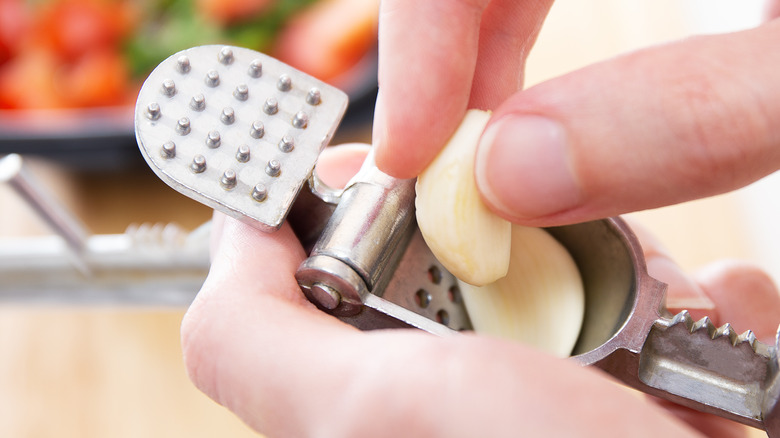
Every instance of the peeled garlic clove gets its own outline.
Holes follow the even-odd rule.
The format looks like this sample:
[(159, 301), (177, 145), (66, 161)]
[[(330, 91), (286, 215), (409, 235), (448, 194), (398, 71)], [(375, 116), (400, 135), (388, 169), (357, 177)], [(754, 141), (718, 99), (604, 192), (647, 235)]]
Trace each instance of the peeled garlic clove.
[(494, 283), (481, 287), (460, 283), (461, 292), (475, 332), (516, 340), (562, 357), (570, 355), (579, 335), (584, 316), (585, 297), (583, 283), (576, 264), (566, 249), (548, 233), (542, 229), (512, 225), (511, 258), (507, 275)]
[(467, 113), (462, 124), (436, 159), (418, 178), (416, 203), (418, 225), (427, 244), (438, 260), (459, 279), (461, 292), (475, 332), (516, 340), (560, 356), (569, 356), (578, 338), (584, 315), (584, 289), (577, 266), (566, 249), (544, 230), (513, 225), (490, 212), (482, 202), (473, 175), (474, 159), (479, 138), (489, 118), (489, 113), (473, 110)]
[(416, 212), (418, 225), (426, 242), (437, 259), (453, 274), (464, 282), (474, 285), (486, 285), (506, 275), (509, 264), (511, 224), (488, 210), (480, 198), (474, 177), (474, 161), (479, 138), (490, 116), (488, 111), (470, 110), (443, 150), (418, 178), (416, 188)]

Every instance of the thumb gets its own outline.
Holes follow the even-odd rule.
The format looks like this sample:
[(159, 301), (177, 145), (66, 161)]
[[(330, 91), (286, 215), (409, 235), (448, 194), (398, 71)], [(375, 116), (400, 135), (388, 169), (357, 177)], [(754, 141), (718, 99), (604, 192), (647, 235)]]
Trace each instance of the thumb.
[(665, 46), (653, 48), (597, 64), (515, 94), (496, 111), (481, 140), (474, 171), (483, 198), (496, 212), (513, 221), (536, 226), (572, 223), (676, 203), (724, 192), (746, 185), (780, 168), (780, 83), (775, 79), (780, 53), (773, 49), (780, 34), (780, 19), (762, 27), (738, 33), (693, 38)]

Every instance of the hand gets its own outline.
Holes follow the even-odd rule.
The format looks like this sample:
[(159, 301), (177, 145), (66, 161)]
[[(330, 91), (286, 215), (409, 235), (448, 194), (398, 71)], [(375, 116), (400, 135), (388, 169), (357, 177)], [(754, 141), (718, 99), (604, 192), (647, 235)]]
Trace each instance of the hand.
[[(676, 408), (666, 409), (653, 402), (629, 393), (596, 369), (580, 367), (570, 361), (555, 358), (513, 342), (467, 335), (447, 339), (412, 330), (361, 332), (316, 309), (304, 297), (292, 275), (305, 256), (288, 225), (269, 235), (217, 213), (214, 222), (211, 273), (182, 322), (182, 340), (188, 374), (199, 388), (257, 430), (270, 436), (400, 437), (549, 436), (698, 436), (686, 422), (713, 437), (740, 436), (745, 428), (715, 417)], [(780, 299), (772, 282), (760, 271), (742, 266), (722, 267), (694, 282), (684, 277), (658, 246), (650, 240), (646, 248), (651, 273), (671, 283), (670, 299), (705, 307), (716, 322), (730, 321), (738, 331), (750, 327), (765, 341), (775, 333), (771, 316), (780, 313)], [(325, 155), (319, 166), (349, 164), (350, 171), (326, 172), (331, 182), (355, 170), (358, 161)], [(744, 314), (746, 303), (762, 310)]]
[[(498, 213), (515, 222), (539, 226), (579, 222), (703, 197), (739, 188), (780, 168), (780, 82), (776, 79), (780, 53), (774, 48), (780, 35), (780, 20), (770, 21), (755, 29), (729, 34), (697, 37), (621, 56), (520, 91), (523, 64), (551, 1), (520, 2), (505, 0), (415, 2), (407, 0), (385, 0), (380, 21), (380, 96), (377, 108), (375, 136), (378, 166), (395, 177), (414, 177), (430, 162), (469, 106), (496, 110), (478, 148), (475, 173), (484, 200)], [(772, 14), (780, 13), (779, 2), (773, 2)]]

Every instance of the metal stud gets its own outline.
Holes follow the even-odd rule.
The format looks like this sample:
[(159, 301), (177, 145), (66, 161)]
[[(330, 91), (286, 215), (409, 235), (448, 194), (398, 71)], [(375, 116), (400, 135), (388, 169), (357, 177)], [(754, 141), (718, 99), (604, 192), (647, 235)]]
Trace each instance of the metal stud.
[(223, 124), (229, 125), (235, 122), (235, 113), (232, 107), (225, 107), (222, 111), (220, 118)]
[(146, 111), (146, 117), (150, 119), (151, 120), (157, 120), (159, 119), (161, 115), (161, 111), (160, 106), (156, 102), (152, 102), (147, 106)]
[(308, 115), (304, 111), (300, 111), (294, 115), (292, 122), (292, 124), (295, 128), (302, 129), (306, 129), (309, 119)]
[(199, 93), (192, 97), (191, 101), (190, 102), (190, 106), (193, 110), (198, 111), (203, 111), (205, 108), (206, 104), (205, 100), (205, 96), (203, 94)]
[(281, 165), (279, 161), (275, 160), (270, 160), (267, 165), (265, 169), (265, 171), (269, 176), (276, 177), (280, 175), (281, 171)]
[(258, 139), (263, 137), (264, 135), (264, 124), (260, 121), (254, 121), (251, 126), (250, 131), (250, 135), (254, 138)]
[(318, 105), (321, 101), (321, 93), (319, 89), (315, 87), (311, 89), (310, 89), (306, 97), (306, 102), (311, 105)]
[(291, 136), (287, 135), (284, 135), (278, 144), (279, 149), (283, 152), (287, 153), (291, 152), (294, 148), (294, 140)]
[(214, 149), (219, 147), (221, 143), (221, 137), (219, 132), (215, 130), (213, 130), (208, 133), (206, 141), (206, 145), (210, 148)]
[(160, 152), (162, 157), (167, 159), (174, 158), (176, 155), (176, 150), (175, 143), (172, 141), (167, 141), (161, 146), (161, 150)]
[(218, 55), (218, 59), (222, 64), (227, 65), (231, 64), (233, 62), (234, 58), (233, 51), (228, 47), (223, 47), (220, 51)]
[(265, 101), (263, 109), (264, 112), (269, 115), (272, 115), (278, 112), (278, 102), (275, 98), (271, 97)]
[(248, 86), (245, 84), (239, 84), (236, 88), (233, 93), (233, 96), (237, 99), (241, 101), (246, 101), (248, 97)]
[(179, 72), (184, 74), (189, 72), (191, 70), (191, 66), (190, 61), (188, 57), (184, 55), (182, 55), (177, 59), (177, 63), (176, 67)]
[(292, 87), (292, 80), (289, 75), (283, 74), (279, 77), (277, 84), (277, 88), (281, 91), (289, 91)]
[(256, 59), (251, 62), (249, 66), (248, 71), (249, 76), (253, 77), (254, 78), (259, 78), (262, 74), (262, 62), (258, 59)]
[(267, 190), (264, 184), (257, 184), (253, 189), (251, 196), (255, 201), (262, 202), (267, 198)]
[(171, 79), (165, 79), (162, 84), (161, 91), (165, 96), (171, 97), (176, 94), (176, 89), (174, 81)]
[(220, 183), (225, 190), (229, 190), (235, 187), (237, 183), (237, 179), (236, 172), (230, 168), (225, 171), (220, 179)]
[(181, 135), (185, 135), (189, 134), (191, 130), (190, 125), (190, 121), (187, 117), (183, 117), (178, 120), (176, 128), (177, 133)]
[(209, 86), (212, 87), (216, 87), (220, 82), (219, 73), (215, 70), (210, 70), (207, 74), (205, 79), (205, 83)]
[(250, 157), (250, 149), (248, 145), (244, 144), (243, 144), (238, 147), (237, 151), (236, 156), (237, 161), (244, 163), (249, 161)]
[(194, 156), (192, 161), (190, 165), (190, 169), (195, 173), (203, 173), (206, 169), (206, 158), (202, 155), (199, 154)]

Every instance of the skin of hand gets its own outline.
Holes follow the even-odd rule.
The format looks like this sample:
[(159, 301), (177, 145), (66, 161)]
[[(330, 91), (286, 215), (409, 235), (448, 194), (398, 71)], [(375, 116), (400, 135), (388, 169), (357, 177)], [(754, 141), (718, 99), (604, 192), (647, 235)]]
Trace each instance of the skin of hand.
[[(275, 233), (265, 233), (216, 213), (212, 233), (212, 266), (208, 277), (182, 322), (182, 342), (188, 374), (197, 387), (258, 431), (272, 437), (416, 437), (533, 436), (734, 437), (745, 436), (745, 428), (722, 419), (654, 401), (624, 389), (600, 371), (555, 358), (516, 343), (469, 334), (450, 338), (441, 338), (414, 330), (388, 330), (361, 332), (316, 309), (302, 295), (293, 274), (306, 255), (287, 224)], [(767, 342), (775, 333), (771, 316), (780, 313), (780, 295), (765, 273), (739, 264), (721, 265), (693, 280), (684, 276), (659, 245), (640, 230), (651, 274), (670, 283), (669, 303), (702, 307), (718, 323), (729, 321), (738, 329), (753, 328), (759, 338)], [(321, 157), (319, 175), (332, 185), (343, 184), (360, 166), (362, 150), (336, 148)]]
[(485, 131), (476, 157), (475, 174), (484, 201), (497, 213), (514, 222), (538, 226), (575, 223), (717, 194), (741, 187), (780, 169), (780, 87), (777, 80), (780, 52), (774, 49), (780, 36), (779, 1), (770, 2), (767, 23), (754, 29), (722, 35), (700, 36), (615, 57), (521, 91), (523, 64), (552, 2), (548, 1), (479, 0), (418, 2), (413, 0), (384, 0), (381, 5), (379, 60), (380, 89), (374, 131), (377, 166), (393, 176), (406, 178), (416, 176), (433, 159), (469, 107), (495, 110)]

